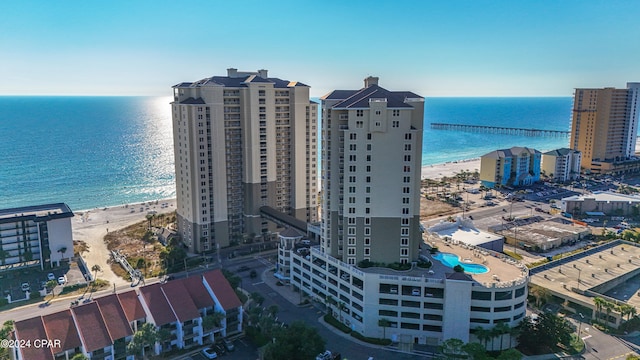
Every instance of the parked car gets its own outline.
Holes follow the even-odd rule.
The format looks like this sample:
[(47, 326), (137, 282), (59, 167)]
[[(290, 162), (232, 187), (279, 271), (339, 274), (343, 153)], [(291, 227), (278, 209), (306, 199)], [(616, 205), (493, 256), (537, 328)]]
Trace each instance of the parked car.
[(206, 357), (204, 358), (211, 359), (216, 359), (218, 356), (217, 352), (216, 352), (214, 347), (208, 347), (210, 348), (206, 348), (201, 351), (202, 355)]
[(66, 276), (62, 276), (58, 277), (58, 281), (57, 279), (59, 285), (64, 285), (67, 281)]
[(55, 280), (56, 280), (56, 277), (54, 273), (48, 273), (47, 276), (48, 281)]

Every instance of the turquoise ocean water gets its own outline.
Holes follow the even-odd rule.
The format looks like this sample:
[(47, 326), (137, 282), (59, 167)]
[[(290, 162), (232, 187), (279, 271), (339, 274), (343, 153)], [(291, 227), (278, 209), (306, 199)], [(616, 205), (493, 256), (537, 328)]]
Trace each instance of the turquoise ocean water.
[[(87, 209), (175, 197), (170, 97), (17, 97), (0, 97), (0, 209), (64, 201), (74, 210)], [(438, 130), (429, 129), (430, 122), (440, 122), (563, 130), (569, 129), (571, 98), (427, 98), (425, 104), (425, 124), (423, 154), (423, 165), (434, 164), (476, 157), (495, 149), (516, 146), (527, 146), (542, 150), (548, 150), (568, 145), (568, 138), (537, 138)]]

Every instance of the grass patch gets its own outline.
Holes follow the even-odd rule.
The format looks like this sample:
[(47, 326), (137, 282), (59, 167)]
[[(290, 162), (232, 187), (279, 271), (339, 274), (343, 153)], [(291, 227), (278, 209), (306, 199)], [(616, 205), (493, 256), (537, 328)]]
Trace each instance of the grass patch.
[(324, 321), (338, 329), (347, 334), (351, 332), (352, 330), (347, 326), (341, 323), (335, 318), (331, 315), (327, 313), (324, 317)]
[(572, 338), (568, 352), (573, 355), (576, 354), (581, 353), (584, 349), (585, 345), (584, 341), (577, 336), (578, 335), (573, 333)]
[(508, 250), (503, 250), (504, 253), (509, 256), (517, 260), (521, 260), (524, 258), (519, 254), (514, 253), (516, 252), (506, 251)]

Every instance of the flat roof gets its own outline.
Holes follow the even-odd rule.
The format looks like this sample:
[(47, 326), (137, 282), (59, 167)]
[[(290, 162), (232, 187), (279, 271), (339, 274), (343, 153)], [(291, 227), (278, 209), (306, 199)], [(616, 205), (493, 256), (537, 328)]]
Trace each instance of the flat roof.
[(61, 218), (69, 218), (75, 216), (67, 204), (63, 203), (56, 203), (54, 204), (47, 204), (23, 207), (4, 209), (0, 209), (0, 223), (12, 222), (15, 221), (43, 219), (50, 218), (50, 219)]
[(440, 236), (441, 238), (448, 237), (453, 240), (457, 240), (470, 245), (478, 246), (498, 240), (502, 240), (503, 236), (479, 230), (475, 227), (470, 219), (463, 219), (459, 217), (453, 222), (443, 221), (427, 229), (428, 234)]
[[(582, 303), (586, 306), (593, 307), (593, 296), (587, 296), (581, 293), (588, 289), (600, 294), (598, 287), (621, 276), (637, 273), (640, 268), (640, 247), (631, 243), (620, 240), (610, 242), (574, 255), (539, 266), (531, 270), (530, 283), (547, 289), (563, 298), (569, 298)], [(634, 307), (640, 307), (640, 290), (622, 297), (625, 302)], [(572, 288), (579, 289), (580, 292), (573, 291)]]

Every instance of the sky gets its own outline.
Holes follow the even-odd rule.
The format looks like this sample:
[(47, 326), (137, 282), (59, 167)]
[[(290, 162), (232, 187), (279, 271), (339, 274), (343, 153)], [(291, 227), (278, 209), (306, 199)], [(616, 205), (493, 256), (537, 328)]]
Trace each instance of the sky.
[(334, 89), (360, 89), (366, 76), (379, 76), (381, 86), (391, 90), (409, 90), (424, 96), (572, 96), (574, 87), (625, 87), (627, 82), (640, 80), (640, 1), (541, 0), (537, 1), (465, 0), (417, 1), (275, 0), (173, 1), (157, 0), (22, 0), (0, 2), (0, 95), (172, 95), (171, 86), (184, 81), (194, 81), (216, 75), (226, 75), (226, 69), (232, 67), (244, 71), (269, 70), (269, 76), (305, 83), (311, 87), (311, 96), (319, 97)]

